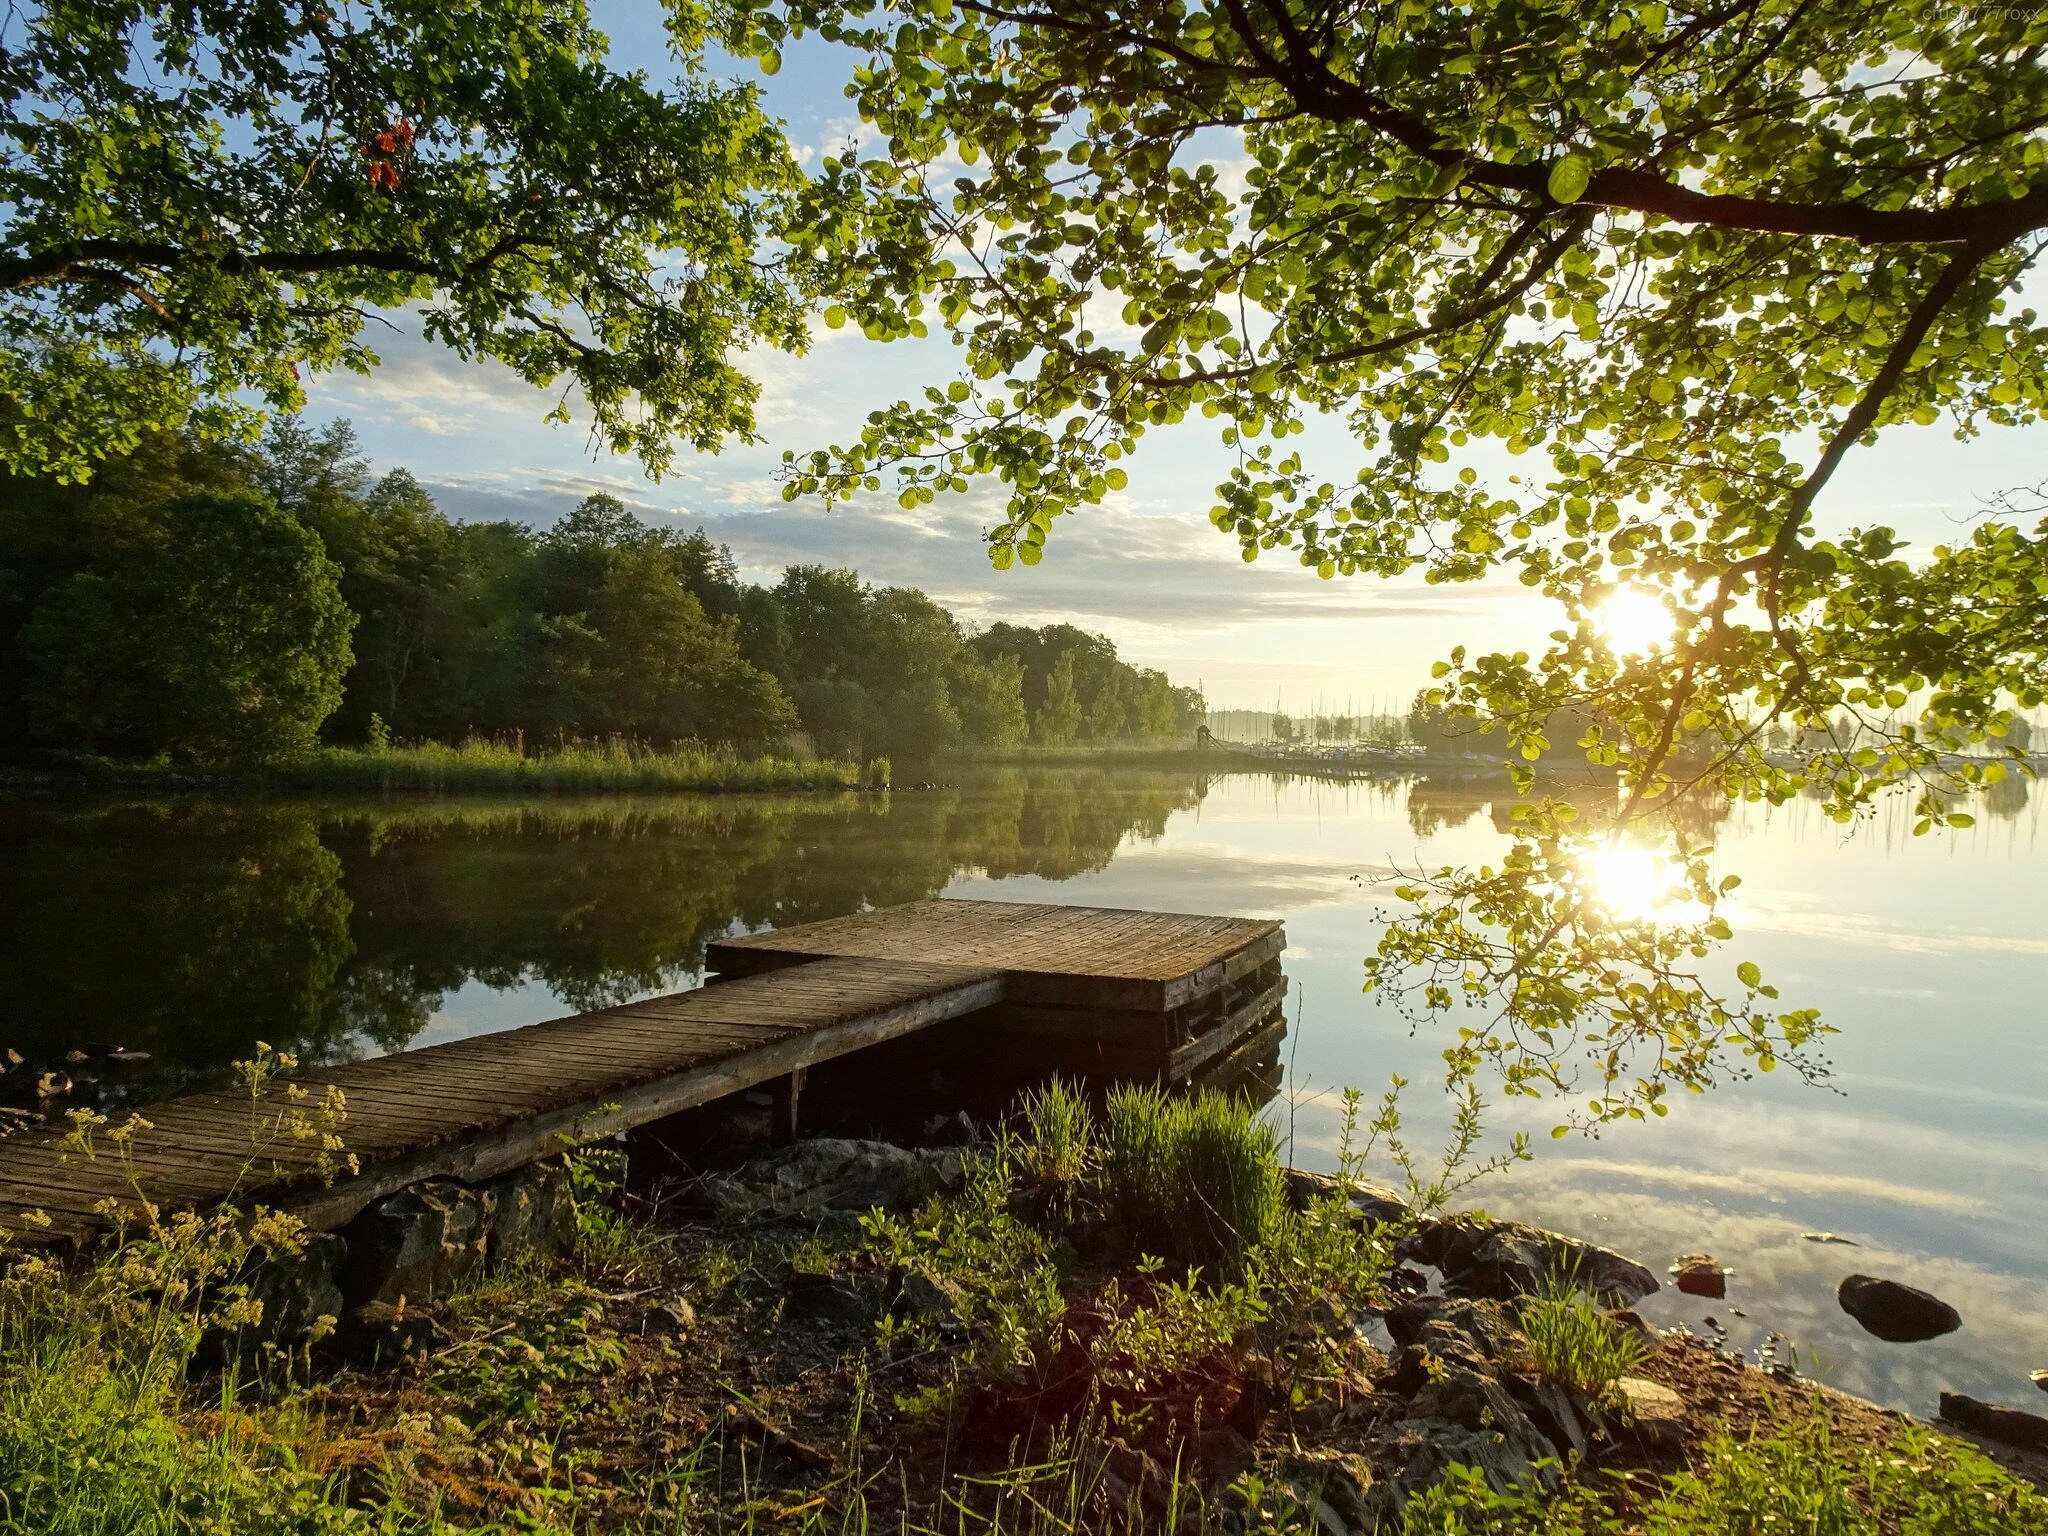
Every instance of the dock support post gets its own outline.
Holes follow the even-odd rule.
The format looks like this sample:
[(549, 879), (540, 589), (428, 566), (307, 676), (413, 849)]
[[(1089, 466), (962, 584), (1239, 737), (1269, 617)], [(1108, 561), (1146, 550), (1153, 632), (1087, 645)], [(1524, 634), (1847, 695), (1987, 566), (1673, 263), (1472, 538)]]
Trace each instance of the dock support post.
[(775, 1081), (771, 1089), (771, 1135), (777, 1145), (786, 1145), (795, 1141), (798, 1135), (799, 1103), (806, 1076), (806, 1068), (798, 1067), (785, 1076)]

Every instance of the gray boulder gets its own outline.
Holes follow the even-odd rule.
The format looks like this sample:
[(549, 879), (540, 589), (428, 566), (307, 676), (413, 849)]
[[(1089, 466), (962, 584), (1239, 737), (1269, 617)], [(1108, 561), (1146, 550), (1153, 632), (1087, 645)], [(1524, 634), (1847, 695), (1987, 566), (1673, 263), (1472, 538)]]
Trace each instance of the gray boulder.
[(1892, 1280), (1852, 1273), (1838, 1287), (1838, 1304), (1871, 1334), (1889, 1342), (1917, 1342), (1948, 1334), (1962, 1326), (1959, 1312), (1930, 1293)]
[(334, 1234), (310, 1233), (300, 1254), (272, 1253), (259, 1260), (241, 1277), (250, 1298), (261, 1306), (261, 1316), (254, 1324), (210, 1332), (200, 1345), (201, 1357), (210, 1363), (256, 1360), (274, 1349), (296, 1350), (319, 1340), (333, 1328), (346, 1307), (336, 1275), (347, 1257), (344, 1241)]
[(250, 1295), (263, 1304), (263, 1317), (258, 1329), (266, 1340), (286, 1345), (303, 1344), (334, 1324), (344, 1310), (344, 1299), (337, 1275), (347, 1256), (343, 1238), (327, 1232), (308, 1235), (301, 1255), (279, 1255), (265, 1260), (249, 1279)]
[(1283, 1192), (1291, 1208), (1298, 1212), (1305, 1210), (1314, 1202), (1344, 1194), (1355, 1210), (1369, 1222), (1381, 1225), (1398, 1221), (1410, 1215), (1410, 1207), (1399, 1195), (1383, 1187), (1353, 1180), (1348, 1187), (1334, 1175), (1290, 1167), (1283, 1171)]
[(576, 1208), (568, 1170), (560, 1160), (550, 1160), (514, 1170), (489, 1184), (485, 1190), (490, 1217), (485, 1246), (487, 1260), (493, 1265), (511, 1262), (526, 1254), (544, 1255), (562, 1251), (574, 1242), (576, 1231)]
[(403, 1298), (417, 1303), (447, 1292), (479, 1275), (485, 1266), (495, 1214), (495, 1200), (489, 1193), (440, 1178), (407, 1188), (368, 1207), (346, 1229), (348, 1256), (341, 1285), (351, 1309), (370, 1303), (396, 1304)]
[(1511, 1222), (1486, 1223), (1453, 1217), (1433, 1224), (1415, 1245), (1419, 1255), (1443, 1270), (1446, 1290), (1501, 1300), (1537, 1289), (1552, 1277), (1569, 1278), (1576, 1286), (1611, 1307), (1628, 1307), (1661, 1287), (1655, 1276), (1643, 1265), (1609, 1249), (1538, 1228)]
[(1684, 1401), (1674, 1389), (1646, 1378), (1625, 1376), (1614, 1382), (1614, 1390), (1621, 1401), (1624, 1419), (1630, 1429), (1644, 1445), (1656, 1450), (1677, 1450), (1683, 1445), (1688, 1416)]
[(820, 1138), (794, 1143), (729, 1172), (708, 1176), (696, 1187), (695, 1198), (704, 1209), (719, 1216), (778, 1220), (813, 1219), (828, 1213), (910, 1208), (940, 1189), (957, 1187), (963, 1176), (960, 1153), (953, 1149), (905, 1149), (881, 1142), (833, 1138)]
[(1505, 1428), (1480, 1428), (1440, 1419), (1406, 1418), (1381, 1428), (1369, 1440), (1364, 1459), (1377, 1473), (1364, 1501), (1368, 1517), (1361, 1530), (1402, 1529), (1405, 1507), (1416, 1494), (1442, 1480), (1453, 1465), (1476, 1469), (1498, 1492), (1539, 1479), (1538, 1463), (1553, 1459), (1551, 1447), (1524, 1418)]
[(347, 1311), (340, 1319), (334, 1342), (344, 1359), (366, 1370), (424, 1356), (440, 1343), (444, 1335), (429, 1313), (400, 1303), (371, 1302)]

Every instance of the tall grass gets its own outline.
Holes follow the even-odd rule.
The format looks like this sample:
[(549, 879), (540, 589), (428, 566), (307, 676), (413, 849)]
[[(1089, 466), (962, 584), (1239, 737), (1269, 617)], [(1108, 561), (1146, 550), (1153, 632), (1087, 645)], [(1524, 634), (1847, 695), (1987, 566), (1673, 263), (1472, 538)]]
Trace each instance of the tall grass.
[(429, 742), (403, 746), (319, 747), (304, 757), (270, 763), (182, 769), (165, 761), (121, 762), (84, 754), (68, 754), (59, 760), (63, 770), (95, 785), (145, 791), (169, 786), (248, 790), (471, 792), (482, 793), (623, 793), (833, 790), (888, 787), (889, 770), (885, 759), (869, 764), (794, 756), (743, 756), (710, 748), (682, 745), (658, 747), (617, 737), (602, 741), (567, 741), (529, 751), (521, 740), (493, 740), (473, 736), (457, 744)]
[(530, 792), (537, 791), (669, 792), (856, 788), (863, 782), (860, 766), (847, 762), (772, 756), (740, 757), (703, 749), (653, 747), (616, 738), (603, 742), (567, 742), (530, 752), (520, 743), (471, 738), (459, 744), (427, 743), (396, 748), (322, 748), (304, 760), (274, 768), (272, 775), (292, 788), (319, 790)]
[(1151, 1086), (1117, 1089), (1107, 1100), (1101, 1137), (1101, 1178), (1104, 1195), (1115, 1216), (1145, 1250), (1159, 1256), (1233, 1272), (1276, 1227), (1282, 1211), (1277, 1132), (1261, 1116), (1236, 1099), (1220, 1093), (1178, 1097)]
[(1017, 1150), (1019, 1170), (1027, 1180), (1041, 1184), (1072, 1184), (1086, 1175), (1094, 1155), (1096, 1132), (1093, 1114), (1081, 1092), (1061, 1078), (1056, 1077), (1023, 1095), (1018, 1104), (1020, 1135)]
[(1541, 1375), (1595, 1397), (1643, 1363), (1649, 1352), (1644, 1340), (1607, 1318), (1578, 1285), (1570, 1273), (1547, 1276), (1536, 1290), (1521, 1298), (1516, 1319), (1528, 1345), (1529, 1362)]

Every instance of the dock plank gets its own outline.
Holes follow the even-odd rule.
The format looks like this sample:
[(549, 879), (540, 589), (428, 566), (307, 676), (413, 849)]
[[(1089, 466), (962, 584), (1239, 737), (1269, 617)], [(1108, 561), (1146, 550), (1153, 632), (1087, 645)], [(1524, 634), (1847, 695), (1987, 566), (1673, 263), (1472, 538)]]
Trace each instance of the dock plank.
[(716, 942), (707, 947), (707, 966), (725, 976), (742, 977), (830, 957), (922, 959), (1000, 969), (1012, 1001), (1055, 1006), (1161, 1010), (1178, 1006), (1223, 983), (1232, 961), (1256, 947), (1269, 959), (1285, 942), (1276, 920), (1014, 902), (934, 899)]
[[(296, 1209), (316, 1226), (337, 1226), (374, 1199), (433, 1174), (487, 1178), (570, 1144), (614, 1132), (1000, 1001), (1003, 985), (995, 971), (923, 961), (850, 957), (823, 961), (786, 972), (357, 1063), (315, 1068), (294, 1075), (315, 1106), (331, 1084), (347, 1102), (341, 1136), (363, 1170), (327, 1186), (309, 1177), (320, 1147), (274, 1134), (290, 1105), (280, 1091), (259, 1101), (234, 1093), (200, 1094), (143, 1108), (150, 1127), (134, 1137), (132, 1160), (147, 1194), (168, 1204), (204, 1205), (233, 1195)], [(30, 1210), (49, 1216), (48, 1237), (79, 1242), (101, 1229), (100, 1201), (133, 1193), (109, 1153), (96, 1163), (67, 1154), (56, 1131), (35, 1131), (0, 1139), (0, 1225), (20, 1228)]]

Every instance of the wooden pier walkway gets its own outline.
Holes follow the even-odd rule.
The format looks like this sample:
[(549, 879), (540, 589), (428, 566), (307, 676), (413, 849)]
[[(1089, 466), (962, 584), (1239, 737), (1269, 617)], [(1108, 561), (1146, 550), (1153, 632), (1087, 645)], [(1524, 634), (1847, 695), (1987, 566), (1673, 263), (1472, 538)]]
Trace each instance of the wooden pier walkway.
[[(158, 1205), (203, 1207), (234, 1199), (287, 1205), (319, 1228), (340, 1227), (371, 1202), (430, 1176), (479, 1182), (537, 1159), (763, 1084), (781, 1084), (790, 1115), (805, 1068), (947, 1021), (977, 1015), (1006, 1049), (1025, 1049), (1034, 1036), (1069, 1046), (1092, 1042), (1113, 1068), (1176, 1078), (1266, 1027), (1277, 1009), (1278, 923), (1188, 915), (1009, 903), (929, 901), (713, 944), (708, 959), (721, 978), (703, 988), (293, 1077), (317, 1103), (330, 1086), (346, 1098), (341, 1135), (361, 1170), (325, 1185), (312, 1176), (319, 1145), (291, 1138), (281, 1121), (305, 1106), (276, 1085), (259, 1101), (242, 1092), (197, 1095), (149, 1106), (124, 1155)], [(106, 1226), (105, 1201), (130, 1202), (134, 1191), (112, 1147), (90, 1161), (65, 1151), (56, 1133), (35, 1130), (0, 1140), (0, 1227), (20, 1231), (41, 1211), (47, 1239), (81, 1241)]]

